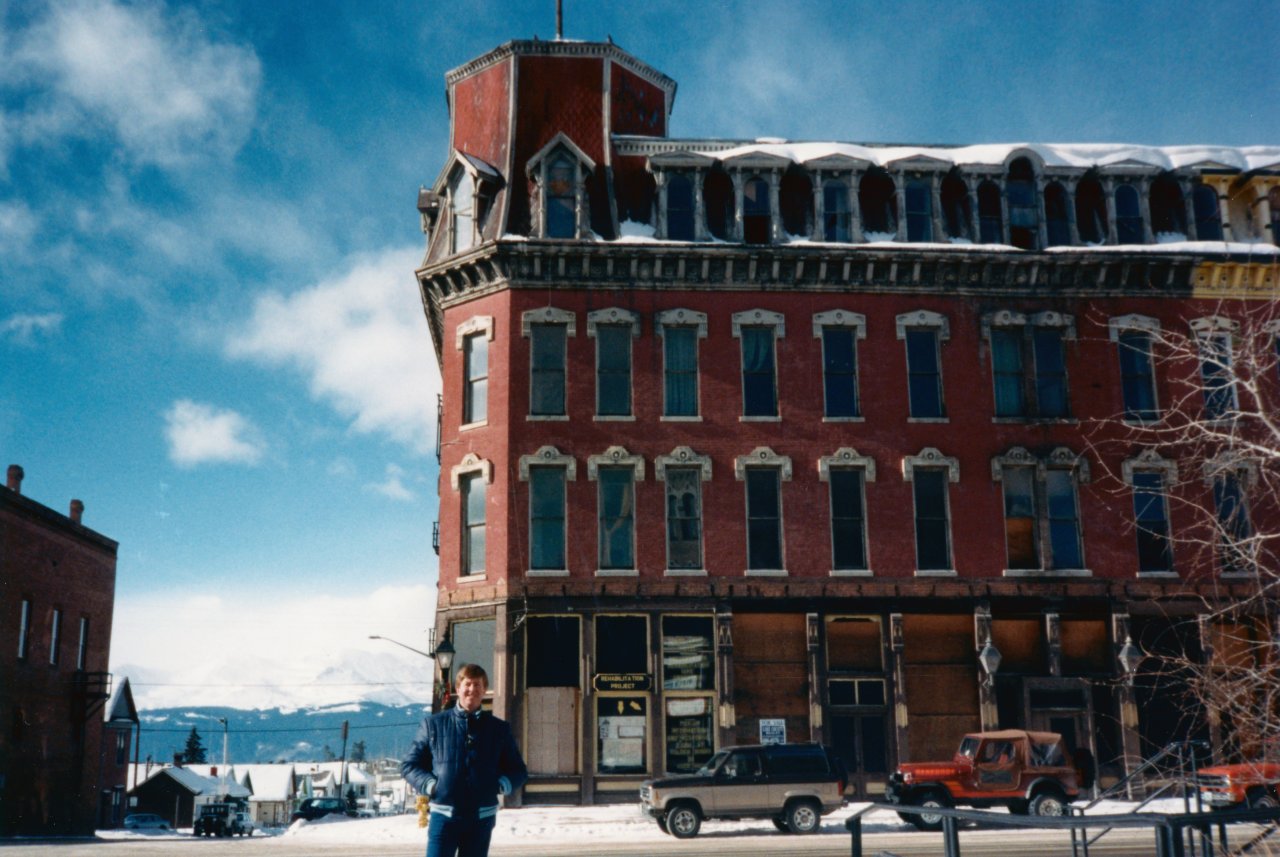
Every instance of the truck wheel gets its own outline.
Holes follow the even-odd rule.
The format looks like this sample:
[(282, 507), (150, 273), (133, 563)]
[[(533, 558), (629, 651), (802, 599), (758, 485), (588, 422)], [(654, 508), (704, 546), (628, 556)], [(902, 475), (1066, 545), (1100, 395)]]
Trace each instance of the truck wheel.
[(771, 820), (776, 829), (783, 833), (789, 833), (791, 832), (786, 820), (783, 816), (773, 816)]
[(1246, 798), (1246, 804), (1251, 809), (1273, 809), (1280, 806), (1280, 802), (1277, 802), (1276, 798), (1264, 790), (1258, 789), (1250, 793)]
[(1066, 815), (1066, 803), (1062, 795), (1053, 790), (1047, 790), (1036, 795), (1032, 798), (1029, 807), (1030, 814), (1034, 816), (1061, 816)]
[(689, 803), (679, 803), (668, 811), (666, 818), (669, 833), (675, 837), (681, 839), (693, 838), (700, 831), (701, 817), (696, 805)]
[(659, 816), (656, 820), (658, 826), (663, 833), (669, 833), (667, 822), (665, 816)]
[[(932, 831), (941, 831), (943, 816), (939, 814), (925, 813), (911, 814), (910, 820), (919, 830)], [(932, 791), (921, 796), (914, 804), (923, 808), (951, 808), (953, 804), (949, 796), (939, 791)]]
[(801, 800), (792, 803), (788, 808), (786, 814), (786, 820), (787, 826), (792, 833), (799, 834), (808, 834), (816, 832), (820, 828), (821, 818), (821, 809), (811, 801)]

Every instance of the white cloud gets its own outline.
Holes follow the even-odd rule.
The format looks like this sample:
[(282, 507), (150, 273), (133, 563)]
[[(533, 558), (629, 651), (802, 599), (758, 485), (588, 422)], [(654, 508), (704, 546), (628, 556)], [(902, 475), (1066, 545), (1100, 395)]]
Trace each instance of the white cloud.
[[(13, 254), (26, 249), (35, 233), (38, 225), (38, 220), (28, 205), (21, 201), (0, 202), (0, 250), (7, 254)], [(3, 128), (0, 128), (0, 151), (3, 147)]]
[(404, 248), (353, 257), (344, 273), (293, 294), (270, 293), (258, 299), (248, 322), (227, 340), (229, 355), (297, 369), (307, 377), (312, 396), (333, 406), (359, 433), (379, 433), (423, 454), (434, 448), (435, 397), (441, 385), (435, 357), (412, 272), (421, 257), (418, 248)]
[(7, 338), (20, 345), (32, 345), (38, 335), (50, 335), (59, 329), (63, 320), (63, 314), (57, 313), (33, 314), (17, 313), (0, 322), (0, 339)]
[(252, 423), (236, 411), (184, 399), (175, 401), (165, 415), (170, 460), (180, 467), (191, 467), (206, 463), (232, 463), (255, 464), (261, 459), (265, 446)]
[(86, 121), (102, 123), (113, 129), (120, 143), (136, 160), (170, 166), (204, 155), (229, 156), (245, 141), (253, 120), (261, 66), (252, 48), (211, 38), (211, 28), (190, 7), (171, 11), (155, 0), (126, 4), (103, 0), (76, 0), (52, 5), (50, 13), (26, 32), (15, 36), (10, 78), (34, 84), (43, 96), (20, 117), (9, 117), (20, 129), (25, 143), (39, 142), (42, 136), (69, 136), (87, 133)]
[(368, 484), (365, 488), (394, 500), (409, 502), (416, 499), (416, 494), (404, 485), (403, 479), (406, 472), (400, 467), (394, 464), (388, 464), (386, 470), (386, 477), (382, 482)]
[(386, 586), (354, 593), (317, 595), (240, 590), (234, 599), (211, 592), (149, 594), (117, 597), (111, 652), (113, 673), (129, 676), (137, 703), (143, 708), (188, 705), (232, 705), (242, 708), (330, 704), (367, 698), (429, 700), (433, 662), (384, 640), (369, 640), (370, 634), (387, 637), (424, 652), (429, 648), (426, 630), (432, 624), (435, 610), (435, 586), (425, 584)]

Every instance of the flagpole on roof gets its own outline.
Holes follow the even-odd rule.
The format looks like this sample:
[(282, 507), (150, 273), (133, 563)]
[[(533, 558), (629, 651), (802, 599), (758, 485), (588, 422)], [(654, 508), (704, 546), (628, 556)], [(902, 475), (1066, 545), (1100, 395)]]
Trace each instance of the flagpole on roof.
[(556, 40), (563, 40), (563, 0), (556, 0)]

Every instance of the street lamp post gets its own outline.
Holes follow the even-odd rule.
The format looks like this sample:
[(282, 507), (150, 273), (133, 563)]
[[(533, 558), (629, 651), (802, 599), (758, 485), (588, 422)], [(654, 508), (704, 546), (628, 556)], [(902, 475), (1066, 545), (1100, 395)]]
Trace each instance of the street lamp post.
[(382, 635), (369, 635), (370, 640), (382, 640), (393, 644), (427, 658), (435, 660), (440, 678), (433, 689), (432, 710), (438, 710), (449, 700), (449, 674), (456, 651), (447, 636), (430, 652), (426, 652)]

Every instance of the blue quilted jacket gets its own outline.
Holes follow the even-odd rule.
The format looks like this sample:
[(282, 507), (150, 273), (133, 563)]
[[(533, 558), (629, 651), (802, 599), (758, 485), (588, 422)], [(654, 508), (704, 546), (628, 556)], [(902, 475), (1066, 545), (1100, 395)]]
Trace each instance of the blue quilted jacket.
[(402, 776), (419, 793), (431, 799), (431, 811), (451, 817), (470, 818), (490, 818), (497, 812), (498, 794), (509, 794), (527, 781), (527, 769), (507, 723), (484, 710), (471, 715), (458, 706), (433, 715), (423, 720), (412, 748), (401, 766)]

